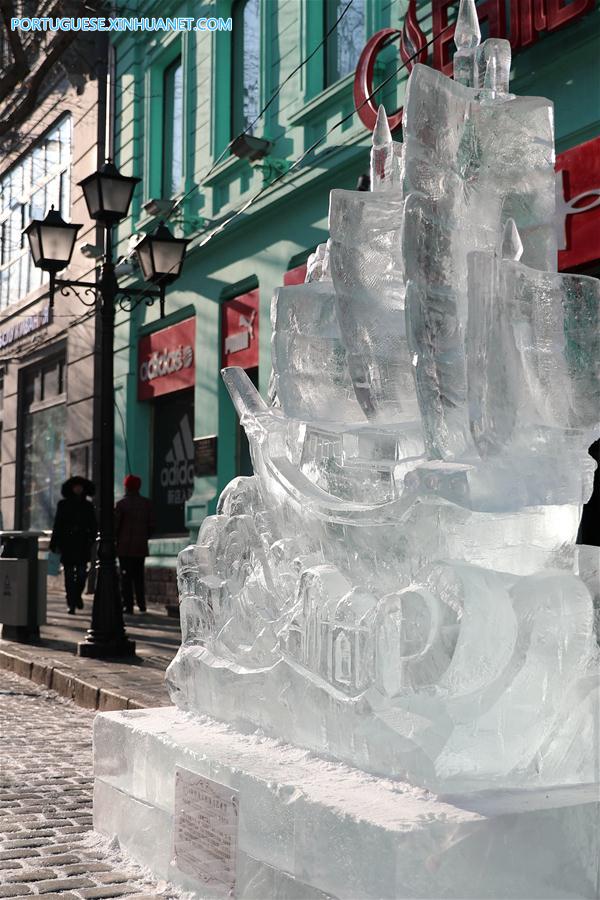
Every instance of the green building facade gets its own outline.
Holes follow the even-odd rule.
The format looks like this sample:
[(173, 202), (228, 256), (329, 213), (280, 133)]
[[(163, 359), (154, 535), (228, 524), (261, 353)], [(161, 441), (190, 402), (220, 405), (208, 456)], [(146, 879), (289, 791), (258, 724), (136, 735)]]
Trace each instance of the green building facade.
[[(167, 1), (143, 4), (143, 16), (214, 17), (224, 30), (114, 33), (114, 157), (122, 173), (141, 177), (130, 218), (119, 227), (119, 253), (123, 256), (122, 279), (138, 280), (136, 272), (128, 275), (132, 236), (148, 232), (164, 217), (176, 234), (191, 239), (181, 278), (167, 291), (166, 318), (160, 321), (156, 306), (118, 312), (115, 344), (116, 490), (128, 471), (142, 476), (144, 492), (154, 500), (159, 524), (148, 562), (149, 596), (169, 602), (176, 598), (172, 571), (178, 551), (194, 536), (204, 516), (214, 513), (220, 492), (235, 475), (250, 472), (247, 446), (219, 374), (223, 364), (242, 364), (266, 396), (270, 374), (270, 304), (274, 290), (286, 280), (299, 279), (308, 254), (327, 237), (328, 194), (333, 187), (354, 188), (368, 170), (371, 133), (354, 110), (355, 69), (366, 42), (381, 29), (401, 31), (408, 5), (402, 0), (340, 0), (217, 0), (202, 5)], [(556, 107), (557, 153), (593, 140), (600, 136), (600, 9), (587, 0), (539, 2), (536, 40), (527, 37), (528, 0), (490, 0), (480, 8), (494, 29), (494, 21), (513, 36), (513, 90), (552, 98)], [(392, 75), (401, 63), (397, 33), (376, 58), (373, 77), (377, 85), (392, 76), (375, 98), (390, 111), (401, 108), (408, 70)], [(415, 8), (418, 21), (427, 41), (438, 23), (452, 22), (456, 7), (435, 1)], [(231, 140), (244, 131), (252, 136), (234, 148), (241, 154), (256, 151), (255, 137), (267, 142), (267, 155), (255, 162), (226, 150)], [(305, 154), (303, 160), (286, 174), (288, 167)]]

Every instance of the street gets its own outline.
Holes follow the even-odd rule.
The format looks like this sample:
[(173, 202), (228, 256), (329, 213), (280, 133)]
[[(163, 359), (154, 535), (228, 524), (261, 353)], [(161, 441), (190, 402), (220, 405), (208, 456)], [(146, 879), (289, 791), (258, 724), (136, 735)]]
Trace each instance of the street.
[(92, 726), (94, 713), (77, 707), (27, 680), (0, 670), (0, 898), (42, 895), (47, 898), (99, 900), (128, 895), (132, 900), (169, 899), (180, 895), (166, 884), (150, 880), (145, 872), (122, 853), (92, 831)]

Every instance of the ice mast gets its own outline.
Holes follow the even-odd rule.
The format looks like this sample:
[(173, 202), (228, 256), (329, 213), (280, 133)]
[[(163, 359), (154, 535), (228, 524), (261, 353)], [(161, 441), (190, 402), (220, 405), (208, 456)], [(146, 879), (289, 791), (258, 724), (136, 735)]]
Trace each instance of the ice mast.
[(393, 140), (384, 106), (379, 105), (375, 128), (373, 132), (370, 169), (371, 179), (371, 191), (379, 192), (388, 190), (392, 186), (399, 186), (401, 182), (402, 166), (402, 143)]
[(481, 40), (481, 33), (475, 4), (474, 0), (460, 0), (459, 10), (454, 33), (454, 40), (457, 49), (454, 58), (454, 80), (468, 87), (476, 87), (476, 53)]

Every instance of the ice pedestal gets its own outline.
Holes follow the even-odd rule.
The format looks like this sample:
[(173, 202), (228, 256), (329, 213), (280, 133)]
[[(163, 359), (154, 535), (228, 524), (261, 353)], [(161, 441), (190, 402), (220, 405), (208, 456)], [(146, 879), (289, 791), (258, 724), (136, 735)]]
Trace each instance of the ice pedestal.
[(96, 717), (94, 737), (95, 767), (94, 827), (103, 833), (115, 837), (141, 863), (202, 898), (220, 895), (181, 872), (172, 861), (175, 779), (177, 766), (236, 790), (239, 804), (235, 897), (256, 900), (323, 900), (329, 898), (372, 900), (430, 898), (597, 898), (600, 873), (597, 828), (600, 806), (596, 787), (583, 785), (539, 790), (497, 790), (439, 796), (401, 782), (376, 777), (254, 733), (244, 734), (214, 720), (190, 716), (175, 708), (106, 713)]

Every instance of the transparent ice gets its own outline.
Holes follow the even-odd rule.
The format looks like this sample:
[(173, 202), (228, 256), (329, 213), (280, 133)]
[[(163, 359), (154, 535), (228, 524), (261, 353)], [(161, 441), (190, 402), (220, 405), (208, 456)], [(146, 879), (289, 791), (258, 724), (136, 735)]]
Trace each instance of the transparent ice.
[(373, 138), (371, 193), (336, 190), (331, 193), (330, 238), (310, 259), (306, 285), (280, 288), (273, 299), (271, 403), (265, 403), (241, 368), (228, 368), (222, 374), (250, 441), (255, 476), (234, 479), (221, 495), (217, 515), (205, 519), (196, 542), (180, 554), (178, 571), (183, 643), (167, 674), (172, 698), (178, 706), (254, 729), (376, 773), (439, 789), (577, 784), (597, 781), (600, 692), (592, 597), (581, 575), (594, 567), (576, 559), (575, 539), (582, 506), (591, 492), (593, 463), (586, 450), (600, 430), (600, 281), (557, 272), (553, 113), (550, 101), (509, 94), (509, 42), (492, 38), (481, 44), (473, 0), (462, 0), (456, 34), (455, 80), (416, 64), (407, 87), (403, 144), (393, 141), (382, 109)]

